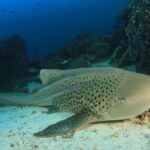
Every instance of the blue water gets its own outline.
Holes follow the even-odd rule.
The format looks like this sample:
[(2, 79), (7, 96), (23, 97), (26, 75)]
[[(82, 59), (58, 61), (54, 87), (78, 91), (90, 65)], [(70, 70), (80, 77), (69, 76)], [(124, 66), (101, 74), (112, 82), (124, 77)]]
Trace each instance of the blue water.
[(94, 34), (108, 34), (112, 32), (115, 22), (115, 18), (118, 13), (127, 5), (128, 0), (0, 0), (0, 39), (3, 39), (15, 34), (19, 35), (24, 38), (27, 44), (28, 52), (30, 58), (36, 58), (47, 53), (56, 49), (62, 46), (66, 43), (71, 40), (72, 37), (79, 33), (84, 32), (90, 32)]

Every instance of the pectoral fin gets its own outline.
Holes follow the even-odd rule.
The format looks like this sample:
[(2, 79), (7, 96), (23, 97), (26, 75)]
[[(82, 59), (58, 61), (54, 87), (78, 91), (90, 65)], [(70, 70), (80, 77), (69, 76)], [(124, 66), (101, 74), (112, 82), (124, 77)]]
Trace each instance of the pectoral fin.
[(41, 137), (50, 137), (60, 135), (65, 135), (69, 133), (74, 131), (83, 125), (88, 123), (88, 122), (90, 118), (91, 117), (87, 114), (82, 112), (81, 113), (74, 115), (70, 117), (65, 120), (63, 120), (55, 124), (49, 126), (43, 130), (34, 134), (34, 136)]

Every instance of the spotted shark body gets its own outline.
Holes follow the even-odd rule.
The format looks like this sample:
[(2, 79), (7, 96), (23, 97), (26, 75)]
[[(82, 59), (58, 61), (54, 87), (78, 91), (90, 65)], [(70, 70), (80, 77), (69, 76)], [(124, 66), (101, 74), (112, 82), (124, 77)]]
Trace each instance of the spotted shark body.
[(85, 68), (69, 70), (49, 70), (45, 69), (40, 71), (40, 77), (43, 84), (43, 88), (39, 89), (36, 93), (32, 94), (18, 94), (0, 93), (0, 104), (9, 105), (26, 105), (41, 106), (45, 106), (49, 107), (50, 111), (69, 112), (73, 113), (74, 115), (65, 120), (59, 122), (55, 124), (49, 126), (45, 129), (33, 135), (43, 137), (61, 135), (75, 130), (85, 124), (97, 121), (104, 121), (121, 120), (131, 118), (137, 116), (145, 111), (150, 108), (150, 77), (146, 75), (131, 72), (115, 68), (108, 67), (110, 68)]

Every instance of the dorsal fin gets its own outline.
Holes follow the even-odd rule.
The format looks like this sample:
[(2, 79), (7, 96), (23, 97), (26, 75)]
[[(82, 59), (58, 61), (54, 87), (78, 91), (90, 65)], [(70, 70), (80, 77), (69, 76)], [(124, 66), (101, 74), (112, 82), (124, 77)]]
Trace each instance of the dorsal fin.
[(40, 72), (40, 78), (42, 82), (43, 85), (46, 85), (51, 83), (63, 77), (63, 71), (62, 70), (52, 69), (42, 69)]

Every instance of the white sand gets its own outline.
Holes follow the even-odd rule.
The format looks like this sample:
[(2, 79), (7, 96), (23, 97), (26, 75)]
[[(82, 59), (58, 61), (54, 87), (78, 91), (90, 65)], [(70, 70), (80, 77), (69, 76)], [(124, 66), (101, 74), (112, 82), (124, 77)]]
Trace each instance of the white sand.
[(150, 150), (150, 124), (140, 125), (134, 124), (127, 121), (118, 123), (111, 123), (95, 124), (88, 128), (81, 131), (76, 131), (73, 137), (67, 138), (63, 138), (59, 136), (55, 138), (41, 138), (33, 137), (32, 134), (46, 127), (51, 124), (55, 123), (60, 120), (64, 119), (70, 115), (65, 113), (60, 113), (50, 114), (42, 113), (47, 110), (43, 108), (31, 107), (1, 107), (0, 110), (0, 150)]

